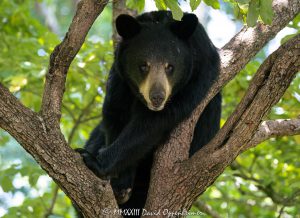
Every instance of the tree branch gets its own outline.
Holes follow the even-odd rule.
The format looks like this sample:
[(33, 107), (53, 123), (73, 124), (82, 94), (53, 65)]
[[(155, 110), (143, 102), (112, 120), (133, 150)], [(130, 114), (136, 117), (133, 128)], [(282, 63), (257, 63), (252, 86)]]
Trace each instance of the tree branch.
[[(261, 66), (252, 81), (245, 96), (214, 139), (207, 145), (189, 160), (185, 163), (183, 168), (193, 164), (192, 168), (203, 170), (197, 178), (213, 178), (207, 185), (211, 184), (214, 180), (225, 168), (229, 164), (234, 160), (237, 155), (244, 151), (244, 146), (247, 145), (255, 133), (262, 119), (268, 112), (274, 104), (278, 102), (285, 91), (300, 68), (300, 34), (283, 45), (275, 52), (267, 58), (267, 59)], [(195, 181), (201, 193), (205, 190), (207, 186), (198, 181)], [(205, 161), (209, 155), (210, 159)]]
[(65, 82), (67, 74), (68, 69), (71, 63), (81, 47), (89, 30), (97, 17), (101, 13), (108, 1), (108, 0), (83, 0), (78, 3), (78, 8), (67, 33), (65, 37), (61, 43), (56, 47), (52, 53), (50, 58), (49, 69), (46, 76), (46, 80), (42, 103), (41, 113), (47, 125), (46, 126), (59, 128), (60, 123), (61, 111), (61, 107), (65, 86)]
[(213, 218), (221, 218), (221, 217), (216, 211), (212, 210), (212, 208), (208, 205), (203, 202), (204, 201), (198, 200), (195, 202), (195, 206), (200, 210), (208, 215)]
[[(191, 134), (198, 119), (206, 106), (210, 101), (230, 80), (234, 78), (237, 74), (263, 46), (293, 19), (300, 11), (300, 4), (299, 0), (288, 0), (290, 1), (273, 0), (274, 17), (272, 25), (257, 24), (255, 28), (249, 27), (245, 27), (222, 48), (220, 52), (221, 56), (221, 70), (219, 78), (211, 88), (206, 96), (194, 111), (190, 118), (183, 122), (175, 129), (171, 135), (169, 142), (162, 146), (163, 149), (158, 153), (156, 162), (157, 168), (160, 166), (168, 166), (173, 167), (174, 163), (188, 158), (188, 149), (192, 140), (193, 134)], [(167, 153), (169, 158), (165, 158)]]
[(257, 131), (251, 140), (245, 147), (245, 149), (247, 149), (256, 145), (257, 145), (266, 140), (273, 137), (285, 136), (298, 135), (300, 134), (300, 115), (299, 118), (293, 119), (286, 119), (270, 120), (262, 122)]
[(294, 190), (292, 194), (288, 196), (283, 196), (277, 192), (276, 192), (272, 186), (272, 184), (264, 185), (262, 185), (262, 181), (254, 178), (251, 176), (247, 176), (245, 172), (243, 172), (243, 168), (240, 165), (236, 164), (235, 166), (238, 171), (239, 169), (239, 173), (235, 173), (234, 176), (240, 177), (240, 178), (254, 182), (256, 187), (260, 190), (268, 197), (270, 197), (275, 204), (280, 204), (286, 206), (292, 206), (296, 204), (297, 204), (297, 197), (300, 196), (300, 189), (298, 189)]
[[(16, 97), (11, 94), (1, 83), (0, 86), (0, 127), (4, 129), (22, 145), (27, 152), (31, 154), (38, 163), (53, 179), (59, 186), (81, 210), (85, 217), (92, 218), (101, 216), (103, 207), (109, 210), (117, 209), (117, 204), (110, 185), (108, 181), (102, 181), (93, 174), (84, 164), (80, 156), (69, 147), (59, 128), (59, 123), (61, 112), (61, 104), (64, 91), (65, 82), (67, 71), (71, 63), (81, 46), (87, 33), (97, 16), (100, 14), (107, 2), (106, 0), (82, 0), (78, 5), (78, 9), (67, 34), (62, 43), (55, 48), (51, 56), (49, 70), (46, 76), (46, 81), (42, 104), (41, 113), (35, 113), (21, 104)], [(107, 214), (107, 217), (119, 217), (114, 214)]]
[[(111, 209), (118, 208), (112, 191), (108, 181), (102, 181), (93, 174), (84, 164), (79, 154), (73, 151), (67, 144), (63, 136), (59, 130), (48, 132), (45, 123), (40, 115), (23, 106), (1, 83), (0, 85), (0, 127), (7, 131), (13, 137), (18, 141), (27, 152), (31, 154), (38, 163), (54, 180), (59, 186), (80, 208), (85, 216), (91, 218), (100, 217), (102, 208), (107, 208)], [(111, 213), (110, 217), (115, 217)]]
[(44, 218), (49, 218), (52, 214), (53, 216), (53, 210), (56, 202), (59, 189), (60, 188), (56, 185), (55, 185), (53, 193), (53, 197), (52, 198), (50, 207), (46, 210), (46, 214), (45, 212)]
[[(191, 132), (204, 108), (213, 96), (219, 92), (221, 86), (225, 84), (230, 77), (238, 72), (230, 72), (230, 76), (224, 73), (226, 70), (223, 65), (221, 76), (217, 82), (212, 88), (207, 97), (201, 102), (199, 106), (188, 120), (184, 122), (175, 130), (167, 144), (160, 148), (155, 157), (155, 161), (152, 171), (152, 177), (147, 201), (146, 208), (151, 211), (167, 208), (176, 211), (185, 208), (189, 208), (196, 197), (203, 192), (222, 173), (226, 166), (232, 162), (238, 154), (242, 152), (243, 145), (246, 145), (251, 139), (263, 117), (269, 110), (280, 98), (292, 80), (300, 65), (299, 51), (300, 43), (299, 35), (281, 47), (268, 58), (262, 65), (253, 80), (245, 96), (237, 108), (217, 135), (211, 142), (198, 152), (189, 160), (182, 162), (182, 157), (177, 157), (180, 151), (188, 148), (187, 143), (190, 144), (192, 137)], [(298, 10), (300, 10), (300, 3), (298, 0)], [(180, 139), (180, 143), (173, 143)]]
[[(168, 144), (158, 150), (153, 168), (152, 181), (149, 192), (149, 196), (146, 207), (151, 211), (165, 207), (171, 210), (189, 208), (195, 198), (206, 189), (224, 169), (243, 149), (242, 145), (247, 145), (255, 132), (263, 116), (268, 110), (280, 97), (293, 78), (295, 66), (299, 67), (299, 36), (281, 48), (281, 53), (277, 52), (263, 64), (253, 81), (246, 96), (215, 139), (196, 154), (189, 160), (185, 161), (195, 124), (206, 105), (220, 90), (222, 86), (235, 76), (266, 42), (270, 39), (292, 19), (300, 12), (300, 0), (292, 0), (286, 1), (274, 0), (275, 17), (272, 25), (268, 26), (259, 24), (254, 28), (245, 28), (221, 50), (222, 66), (220, 77), (207, 96), (201, 103), (190, 118), (177, 128), (172, 135)], [(79, 206), (85, 217), (101, 217), (102, 208), (113, 209), (117, 207), (110, 185), (107, 181), (101, 181), (85, 166), (80, 157), (67, 144), (59, 128), (62, 100), (68, 68), (83, 43), (89, 29), (106, 4), (108, 0), (82, 0), (78, 5), (78, 9), (64, 40), (54, 50), (51, 56), (40, 113), (36, 113), (25, 107), (4, 87), (0, 83), (0, 127), (9, 132), (55, 181), (64, 192)], [(105, 217), (117, 217), (114, 213)]]
[(274, 17), (271, 25), (266, 25), (259, 22), (254, 28), (250, 27), (244, 26), (242, 30), (234, 37), (222, 48), (220, 52), (221, 58), (221, 78), (218, 82), (221, 87), (234, 78), (244, 67), (270, 39), (271, 39), (282, 29), (287, 26), (290, 21), (299, 14), (300, 10), (300, 0), (273, 0)]
[(79, 114), (78, 118), (76, 118), (73, 120), (74, 122), (73, 128), (71, 130), (68, 137), (67, 141), (69, 145), (71, 145), (74, 135), (79, 126), (82, 122), (83, 118), (86, 116), (89, 111), (91, 107), (94, 103), (97, 96), (98, 95), (94, 95), (88, 104), (82, 109), (80, 114)]

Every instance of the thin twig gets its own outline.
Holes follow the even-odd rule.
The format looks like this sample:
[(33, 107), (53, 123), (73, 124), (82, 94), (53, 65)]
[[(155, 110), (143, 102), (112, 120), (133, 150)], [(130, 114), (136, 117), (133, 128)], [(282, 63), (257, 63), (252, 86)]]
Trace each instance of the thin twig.
[(48, 218), (49, 216), (53, 214), (53, 210), (57, 199), (59, 189), (58, 185), (55, 185), (53, 193), (53, 196), (50, 206), (46, 212), (44, 216), (44, 218)]
[(198, 200), (193, 204), (193, 205), (197, 207), (201, 212), (205, 213), (213, 218), (221, 218), (221, 216), (208, 205), (203, 202), (204, 201)]

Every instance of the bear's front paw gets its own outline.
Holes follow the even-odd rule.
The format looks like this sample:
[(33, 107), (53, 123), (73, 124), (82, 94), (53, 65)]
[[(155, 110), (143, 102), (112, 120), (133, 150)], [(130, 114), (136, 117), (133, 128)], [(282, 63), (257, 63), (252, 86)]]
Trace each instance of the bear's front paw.
[(86, 165), (94, 174), (102, 179), (103, 179), (107, 180), (111, 178), (110, 177), (105, 169), (105, 167), (100, 164), (95, 156), (94, 156), (89, 152), (86, 149), (82, 148), (78, 148), (74, 150), (79, 153), (83, 159), (83, 160)]
[(127, 202), (131, 196), (132, 192), (132, 189), (130, 188), (126, 188), (128, 189), (117, 190), (113, 190), (114, 192), (114, 194), (118, 204), (123, 204)]

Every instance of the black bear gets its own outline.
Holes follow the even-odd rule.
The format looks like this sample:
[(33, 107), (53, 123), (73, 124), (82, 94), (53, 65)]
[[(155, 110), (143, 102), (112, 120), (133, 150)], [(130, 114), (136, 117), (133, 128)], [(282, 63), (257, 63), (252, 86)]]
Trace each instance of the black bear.
[[(220, 62), (218, 52), (195, 15), (186, 13), (180, 21), (173, 20), (171, 12), (166, 11), (157, 11), (143, 14), (134, 18), (128, 15), (120, 15), (116, 21), (116, 28), (122, 39), (116, 48), (114, 64), (111, 69), (107, 83), (106, 92), (103, 108), (103, 120), (93, 131), (84, 149), (78, 149), (86, 164), (96, 175), (102, 178), (110, 177), (112, 188), (121, 209), (129, 208), (142, 209), (146, 200), (152, 163), (152, 156), (155, 149), (166, 141), (174, 128), (182, 121), (189, 116), (194, 109), (206, 95), (214, 80), (218, 77)], [(221, 108), (221, 96), (219, 93), (206, 108), (198, 122), (194, 132), (194, 136), (190, 150), (190, 156), (207, 143), (215, 135), (219, 128)]]

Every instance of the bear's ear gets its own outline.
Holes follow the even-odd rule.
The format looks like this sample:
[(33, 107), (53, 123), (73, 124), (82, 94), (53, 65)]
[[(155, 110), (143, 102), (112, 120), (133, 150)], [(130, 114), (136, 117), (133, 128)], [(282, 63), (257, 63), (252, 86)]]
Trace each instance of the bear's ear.
[(184, 15), (181, 20), (182, 21), (176, 21), (171, 24), (171, 31), (180, 38), (182, 39), (186, 39), (190, 37), (194, 32), (198, 24), (198, 19), (196, 15), (192, 14), (184, 14)]
[(119, 15), (116, 20), (116, 28), (118, 33), (121, 37), (125, 39), (129, 39), (133, 37), (140, 32), (141, 28), (141, 27), (137, 20), (133, 17), (129, 15), (123, 14), (121, 15)]

